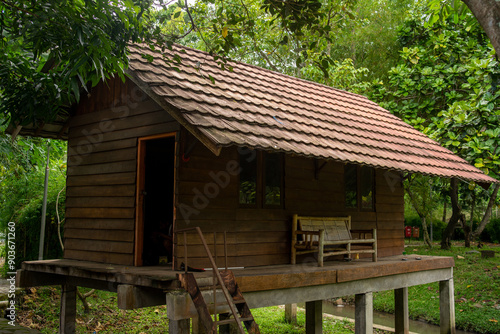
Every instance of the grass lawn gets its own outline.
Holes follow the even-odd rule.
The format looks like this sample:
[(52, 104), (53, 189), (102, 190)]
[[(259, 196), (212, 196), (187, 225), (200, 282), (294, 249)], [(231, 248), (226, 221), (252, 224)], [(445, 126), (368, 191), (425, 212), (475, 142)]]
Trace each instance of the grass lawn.
[[(129, 311), (119, 310), (116, 305), (116, 294), (102, 291), (98, 291), (88, 299), (91, 311), (85, 315), (82, 303), (78, 302), (77, 333), (108, 333), (119, 334), (123, 333), (134, 334), (168, 333), (168, 321), (165, 306), (147, 308)], [(31, 292), (24, 297), (24, 303), (22, 309), (18, 312), (21, 325), (39, 330), (43, 333), (52, 334), (58, 332), (59, 318), (59, 298), (60, 288), (46, 287), (38, 289), (31, 289)], [(296, 334), (305, 333), (305, 311), (299, 308), (296, 325), (289, 324), (284, 321), (284, 308), (278, 306), (251, 310), (263, 334)], [(338, 321), (324, 316), (323, 323), (323, 332), (327, 334), (349, 334), (354, 333), (354, 324), (347, 321)], [(376, 330), (375, 333), (383, 334), (387, 332)], [(86, 288), (80, 291), (88, 291)]]
[[(407, 246), (405, 250), (407, 254), (451, 256), (455, 259), (454, 277), (456, 322), (457, 328), (482, 333), (500, 333), (500, 252), (493, 258), (487, 259), (482, 259), (480, 253), (468, 253), (471, 249), (456, 246), (448, 251), (440, 250), (438, 245), (431, 250), (423, 246)], [(439, 325), (439, 283), (409, 287), (409, 312), (412, 319), (421, 319)], [(394, 313), (394, 291), (386, 291), (374, 294), (374, 309)], [(482, 248), (500, 251), (500, 248), (486, 248)]]
[[(482, 259), (478, 253), (467, 254), (471, 249), (456, 247), (449, 251), (442, 251), (436, 245), (431, 251), (423, 246), (410, 246), (405, 248), (408, 254), (454, 256), (456, 265), (454, 270), (456, 321), (458, 328), (479, 333), (500, 333), (500, 253), (490, 259)], [(96, 290), (94, 295), (88, 298), (91, 311), (85, 315), (82, 303), (78, 301), (77, 333), (166, 333), (168, 327), (165, 306), (128, 311), (118, 310), (116, 304), (116, 294)], [(57, 333), (60, 290), (54, 287), (47, 287), (38, 289), (31, 289), (31, 293), (25, 294), (23, 307), (17, 312), (22, 325), (38, 329), (44, 333)], [(422, 319), (435, 324), (439, 324), (439, 287), (437, 283), (413, 287), (409, 288), (409, 310), (411, 319)], [(303, 310), (298, 309), (298, 325), (285, 324), (283, 307), (270, 307), (260, 309), (252, 310), (262, 333), (276, 334), (281, 333), (305, 333), (304, 325), (305, 317)], [(324, 316), (323, 333), (354, 333), (354, 325), (345, 321), (337, 321)], [(387, 291), (374, 294), (374, 309), (394, 313), (394, 291)]]

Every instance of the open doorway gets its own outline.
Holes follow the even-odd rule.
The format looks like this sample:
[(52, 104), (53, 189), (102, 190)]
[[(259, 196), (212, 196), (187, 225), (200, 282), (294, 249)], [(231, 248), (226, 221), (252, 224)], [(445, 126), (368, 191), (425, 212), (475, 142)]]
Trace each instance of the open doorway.
[(158, 138), (140, 138), (139, 143), (139, 153), (137, 195), (136, 253), (136, 265), (152, 266), (171, 262), (173, 249), (172, 238), (174, 215), (174, 188), (175, 148), (175, 136), (168, 135)]

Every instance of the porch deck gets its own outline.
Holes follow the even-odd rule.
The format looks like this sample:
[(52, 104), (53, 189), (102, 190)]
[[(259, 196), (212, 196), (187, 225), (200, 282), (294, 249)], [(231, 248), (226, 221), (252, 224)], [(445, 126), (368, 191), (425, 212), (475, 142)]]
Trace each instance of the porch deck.
[[(236, 280), (249, 307), (254, 308), (302, 302), (306, 302), (306, 333), (321, 333), (321, 300), (356, 294), (356, 333), (370, 333), (373, 327), (372, 312), (372, 292), (388, 290), (395, 290), (396, 314), (396, 331), (403, 333), (408, 333), (408, 287), (427, 283), (440, 282), (440, 297), (441, 327), (442, 333), (454, 333), (455, 324), (454, 315), (453, 273), (454, 259), (450, 257), (438, 257), (411, 255), (380, 258), (378, 262), (363, 259), (350, 262), (333, 261), (325, 262), (324, 267), (318, 267), (317, 262), (292, 265), (279, 265), (233, 269)], [(189, 295), (181, 286), (178, 276), (183, 271), (175, 271), (168, 267), (139, 267), (104, 264), (94, 262), (62, 259), (24, 262), (17, 274), (17, 286), (22, 287), (53, 285), (62, 285), (61, 308), (61, 327), (66, 329), (59, 333), (74, 333), (76, 302), (75, 286), (87, 287), (116, 292), (118, 307), (122, 309), (131, 309), (165, 304), (171, 333), (189, 333), (189, 318), (197, 318), (197, 312)], [(199, 287), (212, 285), (213, 273), (207, 270), (206, 272), (194, 273)], [(216, 299), (221, 302), (224, 298), (219, 291), (214, 299), (213, 289), (203, 289), (202, 295), (209, 305)], [(218, 305), (216, 313), (228, 313), (227, 305)], [(209, 306), (210, 312), (214, 313), (213, 306)]]
[[(380, 258), (378, 262), (373, 262), (368, 259), (355, 260), (350, 262), (336, 261), (326, 261), (324, 267), (318, 267), (316, 262), (291, 265), (278, 265), (242, 268), (237, 268), (232, 270), (242, 292), (253, 292), (350, 282), (395, 275), (450, 268), (454, 267), (454, 259), (450, 257), (410, 255)], [(87, 287), (116, 292), (118, 285), (124, 284), (167, 291), (178, 290), (182, 289), (176, 275), (183, 272), (173, 270), (168, 266), (139, 267), (104, 264), (95, 262), (63, 259), (53, 260), (31, 261), (24, 262), (18, 276), (18, 286), (23, 287), (41, 285), (62, 285), (66, 284)], [(211, 283), (212, 274), (211, 269), (207, 271), (193, 274), (202, 283), (207, 278), (207, 285)]]

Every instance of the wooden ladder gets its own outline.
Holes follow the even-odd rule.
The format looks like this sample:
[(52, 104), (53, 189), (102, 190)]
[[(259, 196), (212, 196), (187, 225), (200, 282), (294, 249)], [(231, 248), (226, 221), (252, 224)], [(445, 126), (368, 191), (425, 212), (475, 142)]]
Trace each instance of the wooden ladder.
[[(199, 227), (176, 231), (184, 233), (184, 266), (185, 270), (184, 274), (177, 274), (182, 286), (190, 295), (199, 315), (199, 320), (203, 325), (207, 334), (216, 334), (218, 326), (236, 323), (240, 334), (245, 334), (242, 324), (243, 323), (249, 333), (261, 334), (259, 328), (252, 315), (250, 310), (235, 280), (235, 278), (231, 270), (227, 269), (227, 253), (226, 232), (224, 236), (225, 270), (219, 271), (215, 261), (209, 249), (205, 239)], [(198, 234), (204, 247), (212, 267), (214, 276), (211, 286), (205, 287), (200, 287), (193, 273), (188, 273), (187, 256), (187, 241), (186, 232), (195, 230)], [(208, 306), (202, 294), (202, 290), (207, 288), (212, 289), (214, 302), (210, 304), (213, 307), (214, 319), (212, 319)], [(217, 320), (217, 307), (228, 305), (233, 317)], [(217, 303), (216, 296), (217, 290), (221, 290), (225, 298), (225, 302)], [(214, 245), (215, 255), (217, 246), (215, 232), (214, 235)]]

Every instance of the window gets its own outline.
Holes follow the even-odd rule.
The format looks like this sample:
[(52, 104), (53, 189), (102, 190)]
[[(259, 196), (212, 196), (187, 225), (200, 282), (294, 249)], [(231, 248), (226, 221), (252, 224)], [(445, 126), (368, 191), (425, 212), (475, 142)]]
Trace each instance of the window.
[(349, 164), (344, 167), (344, 179), (345, 201), (345, 208), (360, 211), (374, 211), (374, 171), (372, 167), (352, 165)]
[(282, 157), (280, 154), (276, 154), (266, 153), (264, 156), (264, 174), (265, 172), (264, 181), (264, 204), (267, 205), (277, 206), (281, 205), (282, 171), (283, 168), (282, 163)]
[(254, 154), (248, 154), (242, 155), (240, 152), (240, 164), (241, 172), (240, 170), (239, 197), (239, 203), (241, 204), (256, 205), (257, 181), (257, 155), (253, 152), (248, 152)]
[(283, 163), (282, 154), (276, 153), (258, 152), (248, 149), (238, 149), (241, 170), (239, 184), (239, 203), (242, 205), (258, 207), (281, 207), (283, 198), (282, 194), (283, 184)]

